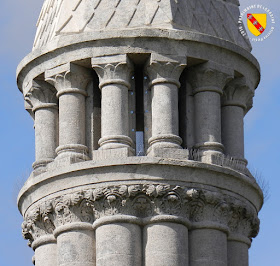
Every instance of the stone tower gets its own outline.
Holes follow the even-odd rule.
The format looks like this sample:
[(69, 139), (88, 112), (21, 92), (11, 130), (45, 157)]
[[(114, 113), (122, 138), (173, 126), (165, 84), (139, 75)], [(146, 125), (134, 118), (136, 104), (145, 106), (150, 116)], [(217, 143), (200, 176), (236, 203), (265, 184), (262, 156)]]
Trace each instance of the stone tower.
[(247, 168), (244, 153), (243, 118), (252, 106), (252, 99), (260, 78), (258, 61), (252, 56), (250, 42), (241, 36), (238, 29), (239, 4), (237, 0), (45, 0), (38, 22), (33, 51), (20, 63), (17, 73), (18, 86), (24, 95), (25, 107), (34, 119), (35, 126), (36, 160), (33, 165), (34, 170), (19, 193), (18, 206), (24, 218), (22, 233), (36, 253), (32, 261), (37, 266), (248, 266), (248, 249), (259, 228), (258, 212), (263, 204), (262, 192)]

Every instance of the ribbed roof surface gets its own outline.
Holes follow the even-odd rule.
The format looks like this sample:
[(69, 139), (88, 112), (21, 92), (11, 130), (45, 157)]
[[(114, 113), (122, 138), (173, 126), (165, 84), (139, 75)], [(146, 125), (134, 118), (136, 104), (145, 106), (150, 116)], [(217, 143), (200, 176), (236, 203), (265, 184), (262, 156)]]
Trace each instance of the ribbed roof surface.
[(99, 30), (126, 29), (141, 28), (145, 27), (152, 28), (174, 29), (189, 30), (207, 34), (230, 41), (248, 50), (251, 48), (249, 41), (240, 34), (237, 23), (239, 15), (238, 0), (45, 0), (37, 25), (37, 31), (34, 43), (34, 49), (44, 46), (56, 36), (68, 34), (75, 34)]

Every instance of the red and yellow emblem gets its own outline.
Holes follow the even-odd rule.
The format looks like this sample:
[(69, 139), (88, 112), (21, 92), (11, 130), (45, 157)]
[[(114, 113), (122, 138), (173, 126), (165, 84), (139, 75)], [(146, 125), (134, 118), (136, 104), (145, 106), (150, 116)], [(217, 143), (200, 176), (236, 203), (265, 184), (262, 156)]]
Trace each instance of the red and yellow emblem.
[(247, 22), (248, 28), (253, 35), (258, 36), (259, 36), (264, 32), (267, 25), (267, 14), (247, 14)]

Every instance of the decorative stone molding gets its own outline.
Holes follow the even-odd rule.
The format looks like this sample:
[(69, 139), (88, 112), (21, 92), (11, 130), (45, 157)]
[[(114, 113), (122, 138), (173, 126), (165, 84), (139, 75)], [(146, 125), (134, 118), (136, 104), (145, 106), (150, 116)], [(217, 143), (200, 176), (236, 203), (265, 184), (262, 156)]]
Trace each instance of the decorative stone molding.
[(87, 96), (86, 89), (87, 85), (91, 79), (91, 74), (89, 69), (85, 68), (73, 63), (68, 63), (46, 71), (45, 74), (45, 80), (51, 84), (56, 88), (58, 97), (66, 93), (78, 93)]
[(99, 84), (100, 89), (107, 85), (114, 84), (118, 84), (126, 86), (129, 89), (131, 86), (130, 82), (131, 76), (133, 69), (133, 65), (131, 61), (128, 57), (127, 55), (113, 55), (115, 56), (110, 56), (98, 58), (92, 58), (92, 65), (93, 69), (97, 72), (99, 79), (100, 83)]
[(31, 84), (30, 83), (30, 88), (29, 92), (25, 95), (25, 101), (27, 101), (32, 108), (33, 113), (34, 112), (38, 109), (43, 108), (57, 108), (57, 103), (56, 92), (54, 88), (46, 82), (38, 80), (33, 80)]
[(222, 95), (223, 94), (223, 90), (225, 86), (229, 81), (233, 79), (233, 70), (221, 65), (211, 62), (207, 62), (193, 67), (188, 70), (188, 79), (193, 89), (194, 94), (205, 91), (211, 91), (216, 92)]
[(229, 232), (232, 234), (238, 234), (244, 237), (251, 238), (257, 236), (259, 225), (259, 221), (254, 210), (249, 208), (246, 204), (231, 196), (218, 192), (202, 189), (188, 187), (175, 186), (171, 186), (167, 184), (139, 184), (137, 185), (124, 185), (100, 187), (92, 189), (87, 189), (57, 197), (46, 201), (29, 210), (26, 215), (22, 227), (23, 237), (31, 242), (44, 235), (52, 234), (55, 229), (68, 224), (83, 222), (88, 224), (92, 224), (100, 219), (123, 215), (126, 217), (135, 217), (137, 223), (141, 222), (144, 223), (161, 216), (178, 219), (184, 219), (186, 224), (190, 224), (190, 228), (213, 228)]
[(179, 79), (182, 72), (186, 66), (186, 56), (179, 57), (175, 59), (167, 58), (164, 57), (159, 55), (152, 54), (150, 59), (148, 63), (146, 65), (145, 70), (150, 79), (150, 83), (149, 85), (150, 87), (157, 84), (162, 84), (167, 83), (176, 85), (179, 89), (180, 85)]
[(228, 83), (224, 91), (222, 99), (222, 106), (238, 106), (242, 108), (247, 112), (252, 106), (252, 99), (254, 96), (254, 91), (250, 85), (248, 83), (245, 78), (237, 78)]

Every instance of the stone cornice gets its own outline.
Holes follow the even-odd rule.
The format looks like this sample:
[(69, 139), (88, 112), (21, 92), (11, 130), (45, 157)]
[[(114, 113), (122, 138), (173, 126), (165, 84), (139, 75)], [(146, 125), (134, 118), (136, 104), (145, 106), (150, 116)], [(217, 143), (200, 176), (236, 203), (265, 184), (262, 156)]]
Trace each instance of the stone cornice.
[[(105, 42), (109, 39), (133, 41), (136, 43), (144, 38), (154, 37), (163, 41), (178, 41), (183, 45), (188, 47), (188, 57), (196, 57), (197, 51), (201, 42), (210, 49), (209, 52), (213, 50), (220, 49), (220, 57), (215, 59), (221, 63), (227, 60), (221, 53), (228, 51), (236, 58), (236, 63), (240, 60), (246, 63), (246, 69), (250, 71), (245, 74), (250, 78), (252, 74), (255, 88), (259, 82), (259, 65), (256, 59), (247, 51), (239, 46), (227, 41), (201, 33), (184, 31), (165, 29), (155, 29), (139, 28), (141, 29), (123, 30), (113, 31), (115, 30), (97, 31), (90, 33), (81, 33), (75, 39), (70, 35), (59, 36), (59, 38), (55, 39), (43, 48), (35, 50), (23, 59), (17, 69), (18, 85), (21, 91), (25, 92), (24, 87), (29, 78), (34, 78), (43, 73), (46, 69), (50, 69), (56, 66), (50, 58), (54, 57), (59, 59), (59, 64), (63, 64), (68, 62), (77, 60), (77, 55), (72, 51), (77, 51), (80, 59), (92, 58), (94, 56), (100, 56), (96, 44), (100, 45), (100, 42)], [(135, 53), (132, 45), (125, 50), (126, 53)], [(64, 46), (68, 46), (71, 50), (71, 54), (65, 54)], [(239, 64), (235, 64), (235, 70), (243, 74), (243, 70), (239, 69)], [(108, 54), (113, 54), (112, 49), (108, 48)], [(148, 46), (144, 54), (151, 50)], [(80, 43), (83, 42), (82, 48)]]
[(77, 223), (96, 224), (98, 220), (107, 217), (112, 217), (107, 219), (112, 219), (115, 215), (119, 220), (120, 215), (127, 217), (135, 217), (130, 221), (143, 224), (158, 221), (163, 217), (186, 224), (190, 229), (195, 228), (212, 228), (229, 232), (232, 234), (239, 234), (251, 238), (257, 235), (259, 226), (259, 222), (256, 212), (243, 202), (231, 196), (218, 192), (191, 187), (173, 186), (166, 184), (137, 184), (135, 185), (127, 185), (105, 186), (92, 189), (86, 189), (67, 194), (38, 203), (35, 207), (29, 210), (22, 225), (24, 238), (30, 240), (30, 243), (44, 235), (53, 234), (54, 230), (57, 232), (61, 226), (69, 228)]
[[(252, 176), (246, 176), (228, 168), (199, 162), (190, 160), (173, 160), (160, 158), (146, 157), (127, 157), (126, 159), (112, 158), (109, 160), (104, 159), (100, 161), (90, 161), (72, 164), (65, 166), (61, 163), (58, 168), (56, 166), (48, 168), (48, 172), (35, 176), (31, 175), (20, 192), (18, 199), (18, 205), (21, 212), (24, 216), (33, 201), (37, 201), (46, 196), (57, 192), (63, 189), (72, 189), (73, 186), (85, 186), (95, 180), (99, 184), (102, 182), (108, 182), (107, 178), (103, 177), (103, 172), (119, 171), (117, 178), (111, 177), (111, 181), (127, 181), (131, 176), (132, 171), (135, 180), (157, 180), (159, 177), (148, 170), (160, 168), (167, 172), (172, 167), (176, 170), (175, 175), (166, 175), (163, 179), (167, 181), (189, 183), (197, 183), (205, 185), (212, 185), (222, 189), (228, 190), (238, 194), (245, 199), (249, 200), (258, 212), (263, 204), (263, 199), (262, 192)], [(71, 184), (66, 181), (70, 173), (74, 174)], [(47, 182), (50, 185), (46, 186)]]

